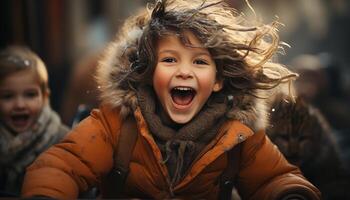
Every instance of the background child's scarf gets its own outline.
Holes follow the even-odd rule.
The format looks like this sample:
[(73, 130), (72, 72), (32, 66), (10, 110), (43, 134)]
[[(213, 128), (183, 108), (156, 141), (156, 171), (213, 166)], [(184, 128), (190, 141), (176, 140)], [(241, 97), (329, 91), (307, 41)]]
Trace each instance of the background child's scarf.
[(4, 125), (0, 123), (0, 172), (7, 176), (6, 181), (6, 191), (17, 192), (20, 190), (21, 178), (25, 172), (25, 168), (43, 151), (53, 144), (57, 142), (65, 135), (68, 130), (67, 128), (62, 126), (59, 116), (49, 106), (45, 106), (36, 123), (31, 130), (15, 135), (8, 130)]

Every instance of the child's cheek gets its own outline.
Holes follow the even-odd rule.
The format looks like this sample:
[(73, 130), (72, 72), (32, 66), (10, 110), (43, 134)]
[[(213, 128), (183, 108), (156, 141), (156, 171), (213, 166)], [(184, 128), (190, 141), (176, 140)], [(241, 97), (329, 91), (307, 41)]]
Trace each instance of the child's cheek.
[(170, 79), (168, 74), (164, 68), (163, 67), (159, 67), (157, 66), (154, 73), (153, 80), (153, 85), (154, 89), (158, 92), (164, 92), (164, 90), (167, 91), (167, 86), (169, 83)]

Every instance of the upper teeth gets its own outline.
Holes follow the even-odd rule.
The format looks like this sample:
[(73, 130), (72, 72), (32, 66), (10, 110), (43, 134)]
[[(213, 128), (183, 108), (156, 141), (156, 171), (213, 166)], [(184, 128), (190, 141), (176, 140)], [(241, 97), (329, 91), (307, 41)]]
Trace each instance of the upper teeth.
[(186, 87), (176, 87), (173, 89), (184, 91), (188, 91), (192, 90), (192, 88)]

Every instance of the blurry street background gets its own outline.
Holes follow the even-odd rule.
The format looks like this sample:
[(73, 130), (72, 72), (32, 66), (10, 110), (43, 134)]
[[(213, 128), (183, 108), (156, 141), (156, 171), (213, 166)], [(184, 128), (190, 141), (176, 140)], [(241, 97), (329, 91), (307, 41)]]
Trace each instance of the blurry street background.
[[(97, 106), (98, 102), (97, 97), (97, 86), (93, 81), (93, 73), (102, 50), (108, 42), (112, 40), (119, 27), (127, 16), (134, 14), (137, 9), (148, 4), (147, 0), (1, 0), (0, 5), (0, 44), (1, 48), (11, 44), (17, 44), (26, 45), (39, 54), (47, 65), (50, 77), (51, 101), (53, 108), (61, 114), (64, 122), (70, 125), (79, 105)], [(350, 111), (349, 107), (350, 97), (350, 0), (250, 0), (251, 4), (254, 8), (258, 18), (265, 22), (271, 22), (278, 18), (285, 26), (280, 27), (281, 40), (289, 44), (292, 48), (285, 48), (286, 55), (280, 55), (279, 61), (301, 74), (300, 85), (302, 85), (300, 92), (323, 112), (331, 123), (332, 127), (345, 135), (341, 140), (348, 144), (350, 131)], [(254, 16), (244, 0), (226, 0), (229, 4), (246, 14), (247, 18)], [(84, 110), (83, 106), (78, 108)]]
[[(118, 29), (123, 23), (126, 17), (132, 15), (140, 8), (154, 2), (150, 0), (0, 0), (0, 48), (15, 44), (28, 46), (40, 56), (46, 64), (49, 72), (49, 83), (51, 91), (51, 105), (60, 115), (64, 123), (69, 126), (73, 126), (90, 113), (90, 109), (98, 106), (98, 86), (94, 81), (94, 75), (101, 53), (109, 41), (113, 40)], [(246, 18), (260, 20), (265, 23), (273, 23), (276, 19), (284, 25), (279, 27), (280, 39), (291, 47), (285, 46), (285, 55), (279, 55), (275, 59), (301, 75), (295, 83), (297, 94), (309, 103), (319, 109), (331, 126), (333, 130), (325, 137), (334, 136), (340, 151), (332, 157), (341, 156), (349, 173), (350, 165), (350, 0), (249, 0), (256, 14), (247, 6), (246, 0), (226, 0), (229, 5), (244, 13)], [(303, 126), (303, 121), (296, 132), (299, 146), (291, 151), (299, 153), (299, 159), (309, 161), (311, 168), (324, 169), (313, 161), (319, 158), (327, 158), (321, 162), (325, 167), (332, 162), (326, 156), (327, 150), (324, 143), (319, 142), (319, 138), (305, 137), (304, 135), (319, 135), (318, 129), (313, 126), (311, 130)], [(344, 185), (336, 176), (335, 186), (327, 189), (322, 188), (322, 192), (339, 195), (344, 199), (341, 193), (348, 195), (349, 181), (346, 175), (340, 175), (345, 181)], [(325, 177), (323, 173), (333, 172), (335, 167), (331, 168), (316, 174), (316, 178)], [(284, 135), (283, 128), (288, 127), (282, 124), (276, 133)], [(311, 139), (311, 143), (316, 145), (308, 145), (303, 151), (302, 144)], [(301, 166), (306, 177), (310, 174)], [(308, 152), (314, 159), (310, 159), (304, 152)], [(292, 142), (293, 138), (284, 137), (288, 141)], [(291, 126), (297, 126), (291, 119)], [(314, 151), (313, 146), (320, 147)], [(332, 141), (327, 141), (330, 146)], [(272, 107), (271, 113), (275, 111)]]

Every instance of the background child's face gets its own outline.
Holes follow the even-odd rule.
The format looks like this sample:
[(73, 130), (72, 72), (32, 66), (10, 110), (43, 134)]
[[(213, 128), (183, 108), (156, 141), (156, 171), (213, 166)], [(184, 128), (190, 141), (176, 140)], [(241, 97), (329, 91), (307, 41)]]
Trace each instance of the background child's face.
[[(158, 41), (157, 52), (157, 63), (153, 78), (153, 86), (155, 91), (162, 106), (162, 112), (164, 112), (175, 122), (181, 124), (189, 122), (201, 109), (213, 91), (219, 91), (222, 87), (222, 83), (216, 80), (216, 65), (208, 50), (204, 48), (195, 48), (187, 47), (181, 42), (179, 38), (174, 35), (163, 37)], [(190, 32), (185, 32), (184, 35), (188, 40), (192, 46), (201, 46), (201, 44), (197, 38)]]
[(39, 116), (44, 104), (46, 96), (44, 97), (39, 84), (34, 74), (29, 70), (22, 71), (16, 72), (6, 77), (0, 84), (0, 118), (2, 122), (7, 127), (16, 134), (18, 134), (28, 130), (34, 125), (36, 121)]

